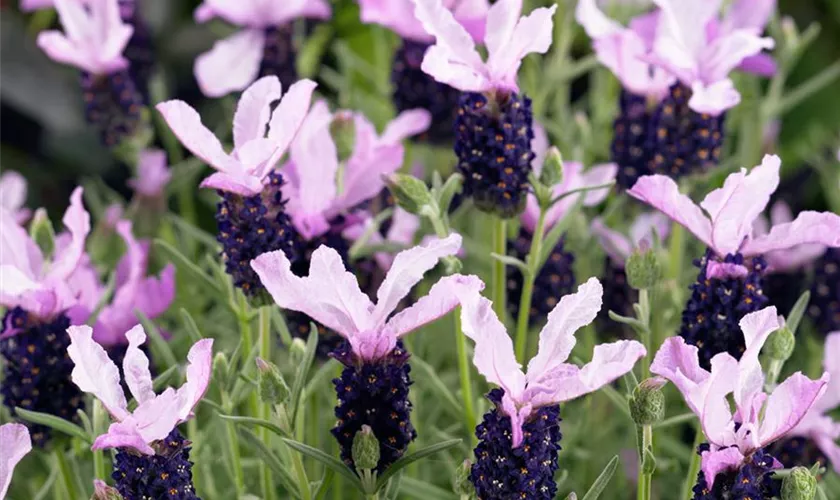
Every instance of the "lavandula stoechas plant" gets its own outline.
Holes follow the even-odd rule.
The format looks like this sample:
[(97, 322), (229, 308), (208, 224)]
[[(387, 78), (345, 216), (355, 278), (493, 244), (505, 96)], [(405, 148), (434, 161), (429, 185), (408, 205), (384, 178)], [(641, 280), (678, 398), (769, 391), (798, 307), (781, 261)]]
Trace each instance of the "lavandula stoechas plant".
[(520, 18), (522, 0), (499, 0), (488, 10), (484, 42), (490, 55), (485, 63), (479, 54), (472, 37), (440, 0), (414, 0), (416, 6), (415, 15), (427, 32), (435, 37), (435, 43), (428, 48), (420, 68), (435, 79), (462, 91), (455, 123), (455, 151), (458, 158), (457, 170), (464, 176), (463, 193), (473, 199), (477, 208), (505, 219), (516, 216), (524, 210), (529, 187), (528, 178), (535, 155), (530, 144), (534, 137), (531, 100), (519, 91), (516, 79), (521, 60), (530, 53), (545, 53), (551, 45), (552, 17), (557, 7), (535, 9), (530, 15)]
[[(421, 64), (426, 51), (435, 39), (426, 32), (414, 14), (414, 4), (412, 0), (358, 0), (361, 20), (366, 23), (378, 24), (390, 28), (402, 38), (402, 43), (394, 57), (391, 79), (394, 90), (393, 99), (398, 112), (420, 107), (428, 110), (432, 117), (432, 125), (425, 137), (435, 143), (451, 143), (453, 136), (453, 127), (459, 102), (459, 91), (446, 83), (437, 81), (421, 69)], [(444, 0), (443, 6), (451, 11), (456, 21), (461, 24), (476, 42), (483, 41), (486, 18), (489, 7), (487, 0)]]
[(130, 71), (131, 63), (124, 53), (135, 29), (120, 17), (120, 7), (117, 0), (100, 0), (92, 2), (84, 2), (77, 0), (53, 0), (65, 32), (47, 30), (39, 34), (37, 41), (39, 47), (52, 59), (78, 68), (82, 72), (81, 80), (86, 108), (85, 115), (88, 122), (96, 126), (105, 145), (112, 148), (130, 144), (134, 147), (147, 145), (151, 133), (144, 101), (138, 85)]
[(740, 102), (740, 96), (728, 74), (737, 68), (762, 75), (772, 75), (776, 69), (773, 60), (760, 51), (773, 48), (773, 39), (759, 37), (775, 7), (775, 0), (736, 0), (724, 16), (719, 16), (723, 0), (696, 2), (681, 0), (656, 0), (658, 10), (633, 18), (627, 29), (605, 16), (598, 8), (595, 0), (583, 0), (578, 3), (576, 16), (594, 42), (594, 49), (599, 61), (611, 70), (621, 82), (622, 88), (611, 149), (612, 159), (621, 167), (617, 184), (628, 190), (641, 175), (664, 174), (675, 177), (706, 170), (717, 165), (724, 136), (724, 113)]
[[(724, 498), (743, 500), (769, 500), (779, 495), (780, 480), (772, 476), (771, 472), (784, 466), (764, 448), (782, 438), (801, 422), (826, 390), (829, 374), (824, 374), (819, 380), (810, 380), (800, 372), (794, 373), (768, 394), (764, 392), (765, 376), (758, 358), (762, 347), (772, 333), (782, 327), (774, 306), (745, 315), (739, 326), (746, 348), (739, 360), (724, 352), (714, 355), (710, 369), (702, 368), (700, 351), (680, 337), (669, 337), (657, 353), (650, 371), (671, 381), (682, 394), (688, 406), (699, 418), (708, 445), (701, 445), (701, 471), (693, 491), (695, 500), (713, 500)], [(733, 415), (728, 399), (731, 393), (737, 410)]]
[[(200, 116), (186, 102), (175, 100), (161, 103), (157, 107), (172, 130), (186, 148), (217, 171), (202, 182), (201, 187), (216, 189), (222, 199), (217, 206), (218, 240), (221, 244), (226, 270), (231, 276), (235, 285), (248, 295), (254, 295), (262, 288), (249, 263), (256, 256), (272, 250), (283, 250), (294, 260), (297, 235), (285, 210), (286, 200), (283, 195), (284, 177), (274, 168), (289, 147), (306, 117), (315, 83), (309, 80), (302, 80), (294, 84), (283, 95), (281, 84), (275, 76), (269, 76), (254, 82), (241, 96), (233, 120), (233, 152), (226, 153), (218, 139), (202, 124)], [(272, 112), (272, 105), (277, 99), (281, 101)]]
[[(571, 292), (576, 284), (573, 267), (575, 257), (565, 246), (565, 238), (561, 237), (551, 251), (545, 263), (534, 278), (534, 288), (529, 313), (529, 325), (541, 323), (556, 305), (559, 298)], [(557, 198), (575, 190), (595, 187), (610, 183), (615, 179), (617, 168), (614, 164), (597, 165), (585, 171), (582, 163), (569, 161), (563, 163), (563, 180), (553, 187), (552, 198)], [(534, 193), (528, 193), (524, 211), (520, 217), (521, 225), (516, 239), (508, 242), (508, 253), (524, 261), (530, 252), (541, 213), (541, 207)], [(544, 215), (542, 238), (574, 208), (578, 200), (576, 195), (569, 195), (553, 204)], [(519, 269), (512, 266), (507, 268), (508, 309), (515, 318), (518, 314), (523, 286), (523, 275)], [(540, 125), (534, 124), (535, 139), (531, 144), (536, 156), (532, 166), (534, 175), (539, 179), (548, 149), (548, 137)], [(583, 206), (595, 206), (604, 201), (609, 193), (609, 187), (591, 190), (581, 195)]]
[(697, 280), (691, 287), (692, 292), (683, 312), (680, 334), (688, 343), (699, 348), (701, 366), (708, 369), (712, 356), (725, 351), (737, 359), (746, 347), (737, 326), (744, 315), (762, 308), (768, 303), (762, 289), (762, 281), (768, 265), (764, 255), (806, 244), (819, 244), (831, 247), (840, 247), (840, 214), (802, 211), (792, 222), (776, 225), (767, 234), (758, 236), (753, 233), (753, 223), (764, 210), (779, 181), (780, 158), (769, 155), (748, 173), (746, 169), (729, 175), (721, 188), (711, 191), (698, 206), (680, 192), (676, 183), (668, 177), (661, 175), (645, 176), (639, 179), (628, 194), (656, 208), (687, 229), (709, 248), (696, 263), (700, 270)]
[(292, 271), (290, 262), (283, 252), (272, 252), (256, 258), (252, 265), (266, 288), (281, 308), (302, 312), (339, 334), (346, 341), (331, 354), (345, 366), (340, 377), (334, 380), (338, 403), (334, 411), (338, 420), (332, 432), (340, 446), (342, 459), (348, 466), (353, 467), (352, 445), (354, 437), (366, 424), (379, 441), (380, 457), (376, 470), (380, 472), (402, 456), (417, 434), (410, 420), (412, 405), (408, 398), (410, 379), (409, 355), (400, 340), (403, 336), (443, 316), (458, 305), (459, 297), (479, 293), (484, 284), (473, 276), (452, 275), (439, 280), (426, 295), (404, 310), (392, 315), (404, 297), (441, 258), (456, 254), (461, 244), (461, 237), (453, 234), (444, 239), (436, 239), (398, 254), (378, 291), (376, 305), (361, 291), (355, 276), (346, 270), (339, 253), (323, 245), (313, 253), (308, 277), (299, 277)]
[[(0, 353), (5, 359), (2, 389), (3, 403), (14, 412), (15, 407), (49, 414), (72, 420), (84, 403), (80, 393), (70, 382), (71, 363), (65, 351), (70, 341), (65, 330), (73, 323), (82, 323), (88, 318), (78, 315), (77, 294), (68, 281), (83, 261), (85, 241), (90, 231), (90, 218), (82, 203), (82, 188), (77, 188), (72, 195), (63, 222), (69, 234), (69, 241), (61, 251), (46, 257), (37, 244), (6, 209), (0, 208), (0, 290), (0, 305), (6, 308), (0, 336)], [(51, 433), (46, 426), (26, 424), (30, 426), (35, 444), (43, 447)]]
[(207, 97), (220, 97), (232, 92), (244, 90), (260, 77), (276, 76), (284, 87), (289, 87), (298, 79), (296, 68), (296, 48), (294, 44), (294, 21), (299, 18), (327, 19), (332, 15), (328, 0), (254, 0), (250, 1), (234, 0), (205, 0), (196, 10), (194, 15), (196, 22), (203, 23), (215, 18), (220, 18), (229, 23), (243, 27), (240, 31), (215, 43), (212, 49), (198, 57), (195, 62), (194, 71), (200, 89)]
[(3, 451), (2, 464), (0, 464), (0, 498), (5, 498), (10, 485), (15, 467), (25, 455), (29, 453), (32, 448), (32, 444), (29, 431), (23, 424), (14, 423), (0, 424), (0, 447)]
[(487, 396), (494, 406), (475, 430), (479, 441), (475, 451), (476, 460), (469, 475), (479, 499), (526, 498), (536, 500), (550, 500), (555, 498), (558, 489), (553, 476), (559, 467), (557, 454), (560, 449), (559, 404), (595, 391), (630, 371), (638, 359), (646, 355), (645, 347), (639, 342), (627, 340), (595, 346), (591, 362), (581, 367), (566, 362), (576, 342), (575, 332), (593, 321), (601, 307), (602, 287), (598, 279), (590, 278), (576, 293), (564, 296), (548, 316), (548, 322), (540, 333), (538, 354), (528, 362), (527, 373), (523, 372), (514, 354), (513, 344), (504, 326), (493, 311), (491, 302), (477, 293), (462, 296), (462, 321), (464, 333), (475, 342), (474, 363), (480, 373), (491, 383), (498, 385)]
[(141, 500), (149, 498), (197, 499), (192, 479), (192, 464), (189, 460), (190, 443), (178, 432), (177, 425), (194, 417), (193, 411), (210, 384), (213, 339), (198, 340), (191, 348), (187, 356), (186, 382), (177, 390), (170, 387), (159, 394), (155, 394), (147, 356), (139, 347), (146, 341), (146, 333), (139, 324), (123, 334), (129, 344), (122, 363), (123, 378), (138, 406), (130, 412), (125, 394), (120, 384), (120, 372), (103, 347), (93, 339), (93, 330), (87, 326), (75, 326), (67, 329), (71, 340), (68, 353), (74, 364), (72, 375), (73, 381), (81, 390), (96, 397), (115, 420), (106, 433), (95, 438), (92, 450), (117, 448), (112, 477), (120, 494), (127, 500)]

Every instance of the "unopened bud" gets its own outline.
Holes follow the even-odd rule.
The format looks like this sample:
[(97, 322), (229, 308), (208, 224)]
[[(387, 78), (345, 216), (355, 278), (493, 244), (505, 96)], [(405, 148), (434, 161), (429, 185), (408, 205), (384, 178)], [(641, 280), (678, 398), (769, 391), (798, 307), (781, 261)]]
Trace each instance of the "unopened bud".
[(330, 125), (330, 132), (337, 150), (339, 161), (343, 162), (350, 158), (354, 150), (355, 144), (355, 124), (352, 115), (337, 115)]
[(817, 487), (817, 483), (816, 479), (806, 467), (795, 467), (790, 472), (783, 480), (782, 485), (782, 492), (781, 496), (782, 500), (812, 500), (816, 497)]
[(52, 223), (48, 217), (45, 209), (40, 208), (36, 210), (30, 225), (30, 235), (41, 250), (44, 255), (51, 255), (55, 248), (55, 233)]
[(289, 348), (290, 360), (292, 366), (299, 366), (302, 361), (306, 351), (306, 343), (303, 339), (299, 338), (294, 338)]
[(557, 147), (551, 147), (546, 156), (539, 179), (540, 183), (550, 188), (562, 182), (564, 172), (564, 168), (562, 156)]
[(472, 461), (466, 458), (462, 463), (455, 471), (454, 480), (454, 492), (462, 498), (475, 498), (476, 492), (474, 485), (470, 480), (470, 476), (472, 465)]
[(377, 467), (380, 457), (380, 453), (379, 442), (369, 426), (363, 425), (360, 431), (355, 434), (352, 445), (352, 457), (355, 467), (359, 469), (373, 470)]
[(781, 327), (770, 335), (764, 347), (765, 353), (772, 359), (778, 361), (785, 361), (789, 359), (795, 347), (796, 339), (794, 333), (786, 326)]
[(227, 357), (224, 352), (217, 352), (214, 357), (213, 362), (213, 378), (219, 382), (227, 380), (229, 376), (230, 372), (230, 368), (229, 363)]
[(94, 483), (95, 490), (91, 500), (123, 500), (123, 498), (116, 488), (109, 486), (102, 480), (96, 479)]
[(662, 420), (665, 413), (665, 397), (661, 390), (666, 380), (656, 377), (645, 380), (637, 386), (630, 401), (630, 409), (632, 418), (637, 425), (651, 425)]
[(417, 178), (406, 174), (393, 174), (384, 177), (385, 182), (399, 206), (408, 212), (416, 215), (420, 213), (424, 206), (433, 206), (433, 199), (430, 191), (428, 187), (424, 182)]
[(286, 402), (290, 395), (290, 390), (278, 368), (273, 363), (265, 361), (261, 358), (257, 358), (256, 362), (259, 372), (259, 388), (261, 400), (265, 403), (273, 405), (281, 404)]
[(647, 248), (634, 250), (628, 258), (625, 266), (625, 270), (628, 284), (633, 288), (639, 290), (652, 288), (657, 285), (661, 278), (662, 272), (662, 268), (656, 253), (651, 249)]

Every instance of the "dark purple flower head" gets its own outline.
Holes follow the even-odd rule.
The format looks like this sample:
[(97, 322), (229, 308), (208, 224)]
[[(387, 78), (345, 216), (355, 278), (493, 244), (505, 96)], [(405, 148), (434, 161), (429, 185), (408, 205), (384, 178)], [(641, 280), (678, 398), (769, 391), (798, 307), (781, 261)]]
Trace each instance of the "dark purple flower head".
[(193, 462), (189, 461), (190, 444), (177, 429), (173, 429), (167, 437), (155, 443), (155, 454), (151, 455), (140, 454), (130, 449), (119, 449), (116, 454), (111, 478), (115, 481), (116, 488), (125, 500), (142, 500), (156, 498), (178, 500), (198, 500), (192, 478), (192, 470)]

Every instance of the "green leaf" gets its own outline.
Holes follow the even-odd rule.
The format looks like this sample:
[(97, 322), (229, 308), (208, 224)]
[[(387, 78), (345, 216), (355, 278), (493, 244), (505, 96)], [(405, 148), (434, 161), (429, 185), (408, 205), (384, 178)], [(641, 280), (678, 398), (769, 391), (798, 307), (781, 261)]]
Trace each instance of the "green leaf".
[(180, 313), (186, 329), (193, 343), (203, 339), (203, 337), (195, 321), (189, 312), (185, 309), (181, 307)]
[(174, 263), (179, 272), (196, 280), (201, 287), (208, 287), (220, 295), (223, 291), (218, 283), (198, 266), (167, 242), (160, 239), (155, 239), (154, 244), (157, 249)]
[(583, 202), (584, 196), (580, 194), (577, 198), (574, 204), (564, 215), (561, 219), (556, 222), (549, 232), (545, 236), (539, 261), (535, 272), (538, 273), (554, 250), (557, 244), (571, 223), (573, 214), (582, 206)]
[(330, 488), (329, 488), (335, 476), (335, 472), (329, 468), (325, 468), (324, 475), (319, 482), (313, 496), (313, 500), (324, 500)]
[(305, 351), (293, 383), (290, 401), (292, 406), (291, 417), (290, 421), (295, 422), (300, 401), (300, 396), (308, 375), (309, 371), (314, 360), (317, 346), (319, 340), (318, 327), (313, 323), (311, 323), (309, 337), (308, 337)]
[(528, 267), (526, 263), (519, 259), (511, 256), (496, 254), (498, 253), (490, 253), (491, 257), (496, 260), (501, 262), (508, 266), (517, 267), (522, 273), (529, 273)]
[(461, 405), (455, 396), (437, 374), (435, 368), (417, 356), (412, 356), (412, 365), (419, 368), (425, 373), (433, 388), (443, 399), (447, 403), (454, 415), (461, 416), (463, 412)]
[(215, 236), (191, 224), (182, 218), (175, 214), (169, 213), (166, 217), (172, 224), (180, 230), (182, 234), (206, 246), (213, 251), (218, 251), (219, 245)]
[(157, 393), (164, 389), (166, 387), (172, 385), (169, 383), (179, 372), (179, 365), (173, 365), (168, 368), (164, 371), (155, 377), (153, 381), (153, 390)]
[(606, 466), (583, 498), (583, 500), (597, 500), (603, 492), (613, 476), (619, 463), (619, 456), (614, 456)]
[(344, 463), (337, 459), (316, 448), (312, 447), (300, 442), (287, 438), (281, 438), (288, 446), (304, 455), (317, 461), (341, 475), (350, 482), (353, 486), (362, 491), (362, 487), (361, 482), (356, 474), (347, 467)]
[(458, 496), (451, 492), (438, 487), (427, 482), (410, 477), (404, 477), (400, 483), (400, 492), (404, 497), (408, 497), (420, 500), (427, 500), (431, 499), (438, 500), (459, 500)]
[(628, 317), (620, 315), (610, 310), (608, 313), (610, 319), (619, 323), (625, 324), (633, 328), (637, 333), (641, 333), (646, 331), (646, 327), (644, 323), (635, 318)]
[(450, 175), (447, 180), (436, 195), (439, 209), (441, 214), (448, 214), (450, 205), (456, 194), (460, 192), (463, 182), (463, 176), (457, 172)]
[(795, 334), (807, 308), (810, 298), (810, 291), (807, 290), (801, 294), (789, 313), (786, 319), (786, 325), (791, 332)]
[(247, 417), (221, 414), (220, 412), (219, 417), (225, 420), (231, 421), (237, 424), (244, 425), (253, 425), (263, 427), (281, 437), (287, 437), (280, 427), (268, 420), (252, 417)]
[(400, 489), (401, 481), (403, 477), (403, 473), (401, 470), (396, 476), (392, 477), (384, 489), (383, 497), (387, 500), (398, 500), (397, 495)]
[(299, 498), (299, 490), (297, 486), (297, 481), (293, 478), (289, 472), (289, 466), (285, 465), (268, 447), (261, 438), (251, 431), (247, 429), (240, 428), (239, 433), (258, 456), (263, 459), (266, 464), (280, 480), (287, 491), (292, 493), (297, 498)]
[(26, 421), (46, 426), (63, 433), (80, 439), (86, 443), (90, 444), (93, 440), (91, 435), (86, 432), (83, 428), (71, 422), (56, 416), (44, 413), (31, 411), (16, 407), (14, 411), (16, 416)]
[(452, 439), (428, 446), (408, 455), (403, 456), (384, 471), (379, 477), (377, 483), (377, 491), (383, 487), (392, 476), (412, 463), (431, 455), (459, 445), (463, 441), (460, 439)]

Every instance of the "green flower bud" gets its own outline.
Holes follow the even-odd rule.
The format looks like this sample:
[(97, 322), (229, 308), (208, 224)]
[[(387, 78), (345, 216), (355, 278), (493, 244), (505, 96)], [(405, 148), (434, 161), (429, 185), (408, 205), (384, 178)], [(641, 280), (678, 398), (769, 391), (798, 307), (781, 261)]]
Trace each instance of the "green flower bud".
[(551, 147), (548, 152), (542, 167), (542, 170), (539, 179), (540, 183), (548, 187), (552, 187), (562, 182), (564, 171), (564, 166), (562, 156), (557, 147)]
[(770, 335), (764, 347), (765, 352), (771, 359), (779, 361), (785, 361), (789, 359), (795, 347), (796, 340), (794, 334), (787, 326), (784, 326)]
[(55, 233), (52, 223), (48, 217), (44, 208), (37, 209), (31, 222), (29, 232), (31, 237), (36, 243), (44, 255), (51, 255), (55, 247)]
[(338, 157), (340, 162), (344, 162), (351, 157), (355, 146), (355, 123), (351, 115), (343, 116), (337, 115), (330, 125), (330, 132), (337, 149)]
[(299, 338), (294, 338), (289, 348), (291, 366), (299, 366), (302, 361), (306, 351), (306, 343), (303, 339)]
[(102, 480), (96, 479), (94, 483), (95, 490), (91, 500), (123, 500), (124, 497), (120, 494), (116, 488), (109, 486)]
[(655, 252), (648, 248), (642, 249), (634, 250), (627, 260), (625, 270), (628, 284), (633, 288), (639, 290), (652, 288), (660, 281), (662, 273), (662, 267)]
[(220, 382), (225, 381), (228, 379), (230, 372), (229, 362), (224, 352), (217, 352), (214, 357), (212, 366), (213, 370), (213, 379), (214, 379)]
[(416, 215), (420, 213), (424, 206), (433, 206), (433, 199), (430, 191), (427, 185), (422, 181), (410, 175), (404, 174), (393, 174), (384, 178), (386, 184), (400, 207), (409, 212)]
[(578, 500), (577, 494), (574, 492), (570, 492), (565, 499), (566, 500)]
[(476, 492), (474, 485), (469, 478), (472, 466), (472, 461), (466, 458), (462, 463), (455, 471), (454, 480), (454, 492), (462, 498), (475, 498)]
[(648, 379), (644, 381), (637, 386), (629, 403), (632, 418), (637, 425), (651, 425), (662, 420), (665, 413), (665, 397), (660, 388), (665, 384), (664, 379), (657, 378)]
[(290, 395), (290, 390), (278, 368), (272, 363), (257, 357), (256, 362), (259, 372), (259, 388), (261, 400), (265, 403), (273, 405), (282, 404), (286, 402)]
[(377, 467), (380, 457), (380, 453), (379, 442), (369, 426), (363, 425), (360, 431), (355, 434), (352, 445), (352, 457), (354, 464), (357, 469), (362, 469), (371, 470)]
[(806, 467), (796, 467), (791, 470), (790, 474), (783, 479), (781, 496), (782, 500), (812, 500), (816, 497), (817, 489), (817, 483), (816, 479)]

